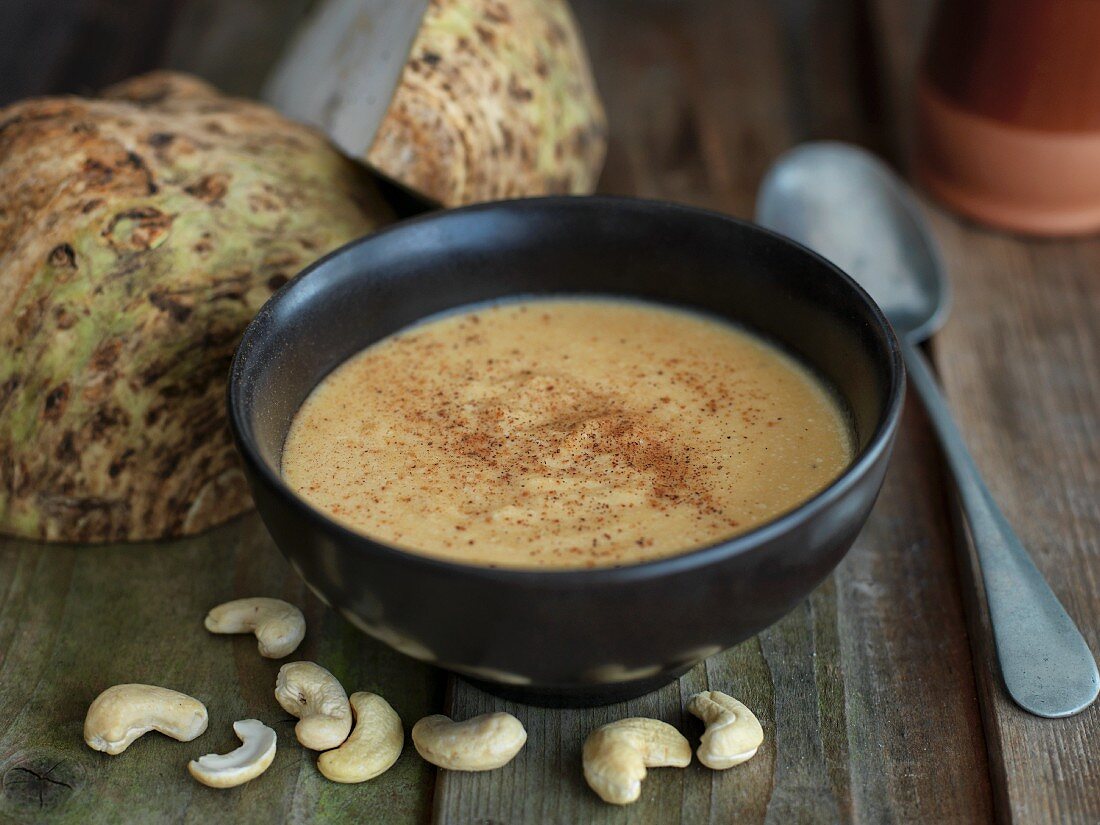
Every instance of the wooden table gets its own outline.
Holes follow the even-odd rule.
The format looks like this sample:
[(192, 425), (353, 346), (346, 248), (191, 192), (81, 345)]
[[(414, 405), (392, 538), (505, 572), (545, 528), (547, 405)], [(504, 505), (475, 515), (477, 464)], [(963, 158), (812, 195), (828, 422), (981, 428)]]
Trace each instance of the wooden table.
[[(579, 711), (545, 710), (506, 703), (369, 640), (314, 600), (281, 558), (254, 515), (184, 543), (96, 548), (49, 547), (9, 540), (0, 545), (0, 822), (297, 821), (505, 823), (888, 822), (1100, 822), (1100, 708), (1060, 722), (1033, 718), (1016, 709), (1002, 690), (969, 549), (952, 525), (952, 507), (934, 442), (918, 404), (910, 403), (882, 499), (847, 560), (805, 603), (761, 635), (700, 665), (675, 684), (624, 705)], [(576, 0), (613, 128), (603, 190), (689, 202), (747, 217), (764, 170), (780, 151), (808, 138), (838, 138), (868, 145), (896, 162), (905, 156), (908, 86), (929, 4), (924, 0)], [(1100, 641), (1100, 241), (1029, 242), (970, 226), (928, 205), (957, 289), (952, 319), (935, 342), (934, 355), (958, 418), (994, 492), (1095, 651)], [(25, 1), (0, 8), (0, 103), (30, 94), (89, 90), (158, 64), (193, 70), (235, 93), (252, 94), (308, 0)], [(211, 638), (200, 627), (204, 611), (221, 600), (252, 594), (277, 595), (305, 606), (310, 630), (300, 654), (332, 669), (349, 688), (382, 692), (407, 722), (439, 710), (460, 717), (503, 708), (522, 719), (531, 737), (521, 756), (502, 770), (479, 775), (435, 771), (409, 745), (392, 771), (361, 786), (339, 786), (322, 779), (271, 697), (277, 664), (259, 658), (250, 637)], [(700, 725), (682, 710), (687, 696), (708, 686), (730, 692), (756, 710), (767, 734), (759, 756), (740, 768), (717, 774), (700, 766), (652, 771), (640, 802), (626, 810), (605, 806), (584, 786), (578, 754), (588, 730), (626, 714), (660, 717), (695, 735)], [(125, 680), (170, 684), (202, 698), (211, 710), (210, 733), (188, 745), (151, 735), (118, 759), (92, 752), (81, 743), (82, 716), (99, 688)], [(284, 743), (265, 777), (234, 791), (212, 791), (189, 779), (183, 763), (202, 753), (234, 746), (230, 722), (253, 715), (273, 723)]]

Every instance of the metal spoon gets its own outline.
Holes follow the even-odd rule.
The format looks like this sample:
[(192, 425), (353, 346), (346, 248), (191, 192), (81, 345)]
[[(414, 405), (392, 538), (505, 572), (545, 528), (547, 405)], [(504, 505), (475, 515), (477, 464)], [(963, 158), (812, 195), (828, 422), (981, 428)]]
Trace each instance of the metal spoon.
[(983, 482), (949, 410), (930, 367), (917, 345), (939, 328), (945, 318), (949, 301), (947, 280), (934, 241), (911, 191), (887, 166), (870, 153), (840, 142), (806, 143), (780, 157), (764, 179), (757, 200), (757, 222), (808, 246), (833, 262), (859, 282), (880, 305), (898, 333), (912, 386), (919, 394), (941, 442), (955, 481), (981, 568), (1000, 667), (1009, 695), (1026, 711), (1043, 717), (1064, 717), (1078, 713), (1091, 704), (1100, 692), (1100, 673), (1085, 640), (1025, 550)]

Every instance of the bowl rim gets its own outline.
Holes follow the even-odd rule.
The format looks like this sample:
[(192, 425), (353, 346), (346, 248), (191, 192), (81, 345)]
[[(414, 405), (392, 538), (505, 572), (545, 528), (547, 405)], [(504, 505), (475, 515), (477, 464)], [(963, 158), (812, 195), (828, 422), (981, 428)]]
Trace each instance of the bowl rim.
[[(452, 209), (438, 210), (400, 221), (338, 247), (301, 270), (267, 300), (247, 326), (234, 353), (227, 382), (226, 399), (232, 433), (242, 459), (259, 478), (303, 516), (359, 554), (380, 555), (393, 561), (433, 572), (528, 586), (591, 587), (676, 575), (748, 553), (811, 520), (834, 505), (862, 480), (891, 448), (904, 402), (906, 383), (901, 347), (894, 331), (880, 307), (855, 280), (830, 261), (797, 241), (747, 220), (712, 210), (658, 199), (605, 195), (559, 195), (485, 202)], [(298, 283), (333, 260), (386, 235), (406, 230), (410, 226), (500, 209), (530, 210), (574, 208), (637, 209), (679, 213), (709, 220), (719, 220), (771, 238), (796, 249), (824, 267), (849, 288), (873, 320), (887, 347), (889, 378), (886, 403), (870, 437), (851, 462), (830, 484), (788, 511), (741, 534), (677, 554), (621, 566), (553, 569), (494, 567), (459, 562), (401, 547), (356, 531), (336, 521), (297, 494), (261, 457), (245, 423), (243, 394), (240, 387), (243, 365), (261, 326)]]

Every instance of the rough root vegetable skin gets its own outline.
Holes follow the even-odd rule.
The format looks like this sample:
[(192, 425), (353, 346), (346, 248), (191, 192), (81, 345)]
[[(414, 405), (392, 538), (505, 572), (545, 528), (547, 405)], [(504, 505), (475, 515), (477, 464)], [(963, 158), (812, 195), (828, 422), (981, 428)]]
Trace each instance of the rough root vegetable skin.
[(28, 100), (0, 110), (0, 531), (38, 539), (95, 542), (154, 539), (195, 533), (246, 510), (251, 504), (226, 425), (224, 395), (229, 362), (243, 328), (271, 293), (313, 259), (387, 221), (388, 212), (362, 169), (338, 153), (321, 135), (259, 104), (223, 97), (206, 84), (186, 76), (158, 72), (120, 84), (97, 99), (65, 97)]
[(595, 188), (606, 150), (606, 121), (577, 26), (566, 0), (431, 0), (395, 94), (365, 159), (372, 167), (433, 201), (452, 206), (495, 199), (554, 194), (590, 194)]

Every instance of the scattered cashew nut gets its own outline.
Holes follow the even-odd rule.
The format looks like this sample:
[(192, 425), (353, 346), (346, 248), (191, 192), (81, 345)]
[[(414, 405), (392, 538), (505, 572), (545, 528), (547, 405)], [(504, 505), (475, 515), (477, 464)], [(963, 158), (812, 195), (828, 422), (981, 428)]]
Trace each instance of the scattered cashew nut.
[(691, 760), (691, 746), (685, 737), (671, 725), (656, 719), (631, 717), (607, 724), (593, 731), (585, 741), (582, 753), (584, 776), (589, 786), (606, 802), (621, 805), (632, 803), (639, 798), (647, 767), (687, 767)]
[(746, 761), (754, 756), (763, 740), (763, 730), (755, 715), (741, 702), (724, 693), (716, 691), (707, 691), (695, 695), (688, 701), (687, 710), (707, 724), (697, 752), (700, 762), (711, 769), (720, 770), (729, 768)]
[(209, 611), (204, 622), (207, 631), (219, 634), (231, 634), (253, 632), (258, 640), (259, 651), (262, 656), (276, 659), (285, 657), (294, 651), (304, 638), (306, 626), (303, 615), (297, 607), (279, 599), (269, 598), (244, 598), (222, 604)]
[(351, 710), (346, 693), (336, 678), (327, 670), (312, 662), (300, 661), (282, 665), (278, 674), (275, 695), (283, 709), (300, 719), (294, 730), (299, 742), (306, 748), (322, 751), (338, 747), (346, 740), (351, 728)]
[(509, 713), (497, 712), (478, 716), (462, 722), (455, 722), (444, 715), (434, 715), (423, 718), (414, 725), (411, 734), (414, 746), (426, 761), (443, 768), (461, 771), (481, 771), (499, 768), (513, 759), (526, 742), (527, 734), (521, 722)]
[(84, 726), (84, 738), (89, 747), (113, 755), (121, 753), (135, 740), (151, 730), (155, 730), (180, 741), (192, 741), (206, 730), (208, 722), (207, 710), (201, 702), (185, 694), (162, 687), (140, 684), (121, 684), (109, 688), (101, 693), (89, 707)]
[(333, 781), (343, 783), (359, 783), (374, 778), (388, 770), (396, 761), (402, 752), (404, 741), (404, 733), (400, 717), (383, 697), (369, 692), (355, 692), (349, 699), (356, 720), (354, 728), (347, 740), (338, 748), (323, 753), (317, 761), (318, 768), (325, 777)]
[(276, 753), (276, 735), (273, 729), (254, 719), (247, 719), (234, 722), (233, 730), (243, 744), (226, 755), (208, 754), (188, 763), (188, 770), (194, 778), (203, 784), (215, 788), (229, 788), (243, 784), (260, 775), (271, 765)]

